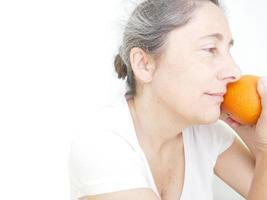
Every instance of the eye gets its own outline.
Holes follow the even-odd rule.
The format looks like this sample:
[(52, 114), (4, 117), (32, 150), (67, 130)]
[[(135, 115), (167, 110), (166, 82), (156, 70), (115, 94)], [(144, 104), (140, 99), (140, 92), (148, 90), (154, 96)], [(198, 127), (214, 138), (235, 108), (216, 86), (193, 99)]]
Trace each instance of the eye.
[(217, 48), (215, 47), (211, 47), (207, 48), (204, 48), (203, 50), (209, 53), (214, 54), (217, 52)]

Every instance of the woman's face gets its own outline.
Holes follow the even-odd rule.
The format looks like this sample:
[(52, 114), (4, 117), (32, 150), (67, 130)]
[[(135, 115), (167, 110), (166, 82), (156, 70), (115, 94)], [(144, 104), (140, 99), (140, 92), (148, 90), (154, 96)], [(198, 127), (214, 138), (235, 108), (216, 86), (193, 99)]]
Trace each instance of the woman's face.
[(173, 112), (178, 113), (184, 117), (184, 119), (195, 124), (200, 123), (211, 123), (217, 121), (220, 115), (220, 106), (222, 102), (222, 98), (209, 95), (206, 93), (225, 93), (227, 84), (238, 80), (241, 74), (240, 69), (235, 63), (229, 51), (232, 44), (232, 37), (227, 20), (220, 8), (209, 2), (207, 2), (197, 9), (191, 21), (186, 25), (170, 33), (166, 44), (166, 48), (159, 60), (157, 62), (157, 68), (152, 81), (152, 88), (159, 102), (169, 107)]

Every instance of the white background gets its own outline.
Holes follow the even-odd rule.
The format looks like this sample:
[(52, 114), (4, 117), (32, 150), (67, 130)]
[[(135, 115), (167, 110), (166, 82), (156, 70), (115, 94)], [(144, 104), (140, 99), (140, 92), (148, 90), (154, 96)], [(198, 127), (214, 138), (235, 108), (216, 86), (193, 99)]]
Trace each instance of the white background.
[[(123, 82), (116, 79), (112, 63), (121, 38), (122, 26), (130, 9), (128, 2), (133, 0), (79, 1), (61, 0), (31, 1), (27, 0), (23, 1), (6, 0), (0, 2), (0, 189), (0, 199), (57, 200), (70, 198), (67, 162), (68, 158), (69, 144), (73, 135), (85, 129), (86, 125), (93, 123), (93, 114), (96, 108), (120, 92)], [(266, 10), (267, 4), (265, 0), (224, 0), (235, 41), (235, 45), (232, 51), (234, 57), (244, 73), (256, 74), (262, 76), (267, 74), (266, 68), (267, 64), (266, 58), (267, 46)], [(216, 179), (214, 184), (216, 200), (225, 199), (239, 199), (237, 194)]]

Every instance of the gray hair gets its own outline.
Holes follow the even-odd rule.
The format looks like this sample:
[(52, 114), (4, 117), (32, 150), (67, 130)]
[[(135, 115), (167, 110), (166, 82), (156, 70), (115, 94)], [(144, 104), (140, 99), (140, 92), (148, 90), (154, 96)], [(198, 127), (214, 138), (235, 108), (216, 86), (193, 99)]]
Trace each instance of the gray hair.
[(163, 51), (166, 40), (169, 33), (174, 30), (185, 25), (192, 17), (194, 10), (198, 7), (200, 2), (211, 2), (220, 7), (218, 0), (145, 0), (137, 6), (131, 15), (124, 30), (122, 44), (119, 50), (119, 54), (115, 57), (114, 66), (119, 78), (125, 79), (127, 75), (127, 84), (130, 90), (128, 92), (129, 94), (134, 95), (136, 94), (136, 83), (133, 71), (131, 67), (130, 58), (130, 52), (132, 48), (137, 47), (141, 48), (147, 53), (155, 57), (159, 56)]

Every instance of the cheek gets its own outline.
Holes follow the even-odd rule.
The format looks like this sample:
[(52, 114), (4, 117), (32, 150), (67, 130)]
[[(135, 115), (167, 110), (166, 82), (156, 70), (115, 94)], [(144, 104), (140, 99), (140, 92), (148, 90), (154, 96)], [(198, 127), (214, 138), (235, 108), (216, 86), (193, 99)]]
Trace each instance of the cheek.
[[(176, 101), (171, 103), (175, 105), (175, 106), (179, 106), (178, 105), (186, 107), (194, 107), (201, 106), (199, 107), (207, 106), (209, 102), (206, 100), (208, 100), (203, 94), (209, 90), (210, 84), (206, 82), (211, 73), (206, 71), (205, 66), (198, 65), (192, 61), (191, 65), (187, 65), (182, 68), (176, 66), (179, 66), (178, 63), (174, 64), (174, 63), (167, 65), (161, 65), (156, 72), (153, 79), (153, 84), (152, 86), (155, 93), (163, 98), (166, 102), (171, 101)], [(198, 69), (200, 68), (205, 68), (202, 70)]]
[(157, 93), (161, 93), (163, 95), (172, 99), (181, 100), (181, 101), (194, 103), (198, 102), (200, 97), (203, 93), (203, 91), (200, 86), (199, 82), (201, 81), (197, 80), (197, 75), (193, 75), (192, 73), (185, 72), (177, 73), (177, 71), (173, 71), (171, 72), (161, 73), (160, 76), (157, 76), (154, 81), (154, 89), (155, 87), (157, 89)]
[(205, 94), (204, 93), (208, 90), (202, 89), (206, 87), (202, 85), (201, 86), (200, 82), (192, 82), (187, 85), (178, 88), (179, 92), (176, 95), (177, 99), (176, 106), (182, 107), (182, 109), (189, 113), (193, 113), (196, 115), (201, 115), (206, 113), (204, 112), (208, 112), (210, 111), (213, 113), (217, 113), (219, 110), (220, 106), (220, 102), (218, 102), (218, 100), (211, 98)]

